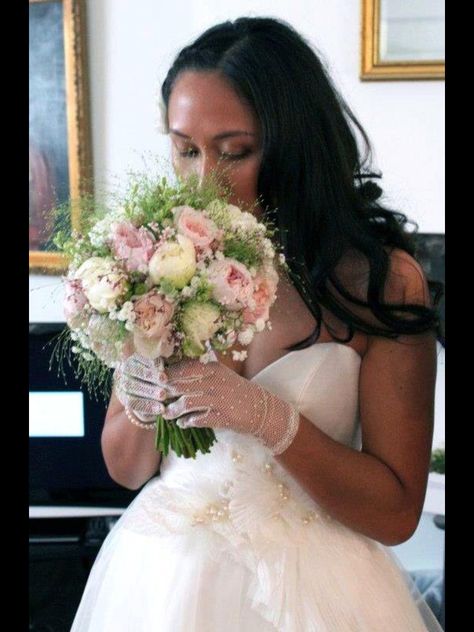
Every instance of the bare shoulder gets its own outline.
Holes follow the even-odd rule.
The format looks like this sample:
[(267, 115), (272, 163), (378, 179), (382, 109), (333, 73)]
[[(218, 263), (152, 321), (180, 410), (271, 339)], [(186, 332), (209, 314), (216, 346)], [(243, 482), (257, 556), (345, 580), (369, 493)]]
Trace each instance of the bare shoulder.
[[(401, 249), (385, 246), (385, 250), (388, 256), (388, 268), (383, 291), (383, 298), (385, 303), (420, 304), (430, 306), (430, 295), (426, 275), (421, 265), (412, 255)], [(336, 277), (351, 294), (361, 301), (367, 301), (370, 271), (369, 260), (361, 253), (350, 249), (336, 267)], [(369, 311), (365, 308), (359, 308), (362, 316), (362, 311)]]
[(387, 290), (389, 293), (395, 291), (395, 295), (399, 298), (400, 302), (420, 304), (427, 306), (431, 306), (430, 295), (427, 278), (422, 266), (416, 259), (404, 250), (394, 248), (389, 252), (390, 268), (390, 274), (388, 275)]

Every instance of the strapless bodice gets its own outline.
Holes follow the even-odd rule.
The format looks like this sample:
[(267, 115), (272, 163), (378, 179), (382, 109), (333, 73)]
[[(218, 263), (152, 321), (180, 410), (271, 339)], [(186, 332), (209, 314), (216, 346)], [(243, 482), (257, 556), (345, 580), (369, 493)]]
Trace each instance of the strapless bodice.
[(353, 348), (336, 342), (328, 342), (315, 344), (304, 349), (290, 352), (269, 365), (251, 379), (269, 391), (296, 406), (300, 413), (333, 439), (360, 450), (359, 397), (359, 378), (361, 358)]

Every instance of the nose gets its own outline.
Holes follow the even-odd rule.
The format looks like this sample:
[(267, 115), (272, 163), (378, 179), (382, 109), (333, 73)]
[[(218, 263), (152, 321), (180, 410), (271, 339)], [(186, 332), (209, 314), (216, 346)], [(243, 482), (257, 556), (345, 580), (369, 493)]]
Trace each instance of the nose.
[(202, 186), (207, 179), (214, 177), (219, 177), (218, 161), (208, 152), (203, 152), (202, 156), (197, 167), (197, 173), (199, 180), (199, 186)]

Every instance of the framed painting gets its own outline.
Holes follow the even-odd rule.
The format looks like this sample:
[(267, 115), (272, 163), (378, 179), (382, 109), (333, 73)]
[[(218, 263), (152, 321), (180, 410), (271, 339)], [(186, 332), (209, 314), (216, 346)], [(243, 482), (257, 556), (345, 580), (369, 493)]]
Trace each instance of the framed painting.
[[(55, 247), (53, 240), (57, 224), (53, 209), (86, 193), (92, 193), (92, 173), (85, 28), (85, 5), (83, 0), (29, 0), (29, 259), (30, 273), (45, 273), (60, 274), (65, 268), (67, 262)], [(66, 228), (73, 229), (78, 226), (79, 208), (73, 202), (66, 221)], [(63, 217), (60, 226), (65, 227)]]
[(368, 80), (445, 79), (445, 0), (412, 0), (408, 1), (392, 0), (362, 0), (361, 59), (360, 79)]

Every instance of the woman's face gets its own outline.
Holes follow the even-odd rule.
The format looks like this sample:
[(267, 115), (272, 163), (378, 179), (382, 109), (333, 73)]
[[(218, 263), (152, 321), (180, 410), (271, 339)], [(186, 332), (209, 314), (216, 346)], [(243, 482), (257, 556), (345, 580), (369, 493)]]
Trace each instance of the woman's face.
[[(179, 75), (172, 90), (168, 106), (168, 117), (169, 131), (172, 144), (172, 161), (175, 172), (183, 178), (196, 173), (201, 181), (212, 172), (222, 178), (222, 183), (231, 189), (229, 202), (238, 205), (254, 205), (257, 197), (257, 185), (262, 155), (260, 126), (254, 111), (247, 103), (240, 99), (228, 80), (218, 73), (208, 72), (186, 71)], [(253, 214), (259, 215), (260, 208), (256, 206), (252, 210)]]

